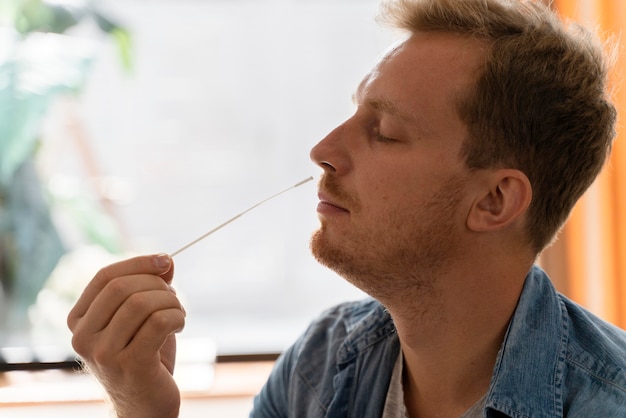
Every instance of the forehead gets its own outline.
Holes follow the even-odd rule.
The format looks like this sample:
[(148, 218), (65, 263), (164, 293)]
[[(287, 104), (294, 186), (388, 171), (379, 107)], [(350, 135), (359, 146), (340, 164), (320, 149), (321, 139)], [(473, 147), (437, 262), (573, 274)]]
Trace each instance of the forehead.
[(359, 104), (369, 105), (418, 124), (423, 128), (434, 128), (433, 124), (444, 123), (442, 119), (457, 117), (456, 110), (456, 101), (474, 82), (484, 59), (486, 46), (483, 42), (464, 36), (452, 33), (434, 32), (417, 32), (402, 42), (391, 47), (383, 57), (366, 76), (360, 84), (355, 95), (355, 101)]

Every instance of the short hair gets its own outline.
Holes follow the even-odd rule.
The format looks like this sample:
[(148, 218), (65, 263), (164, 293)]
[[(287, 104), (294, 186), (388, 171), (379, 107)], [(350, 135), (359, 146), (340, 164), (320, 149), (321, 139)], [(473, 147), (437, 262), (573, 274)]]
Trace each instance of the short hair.
[(528, 212), (526, 227), (530, 246), (538, 254), (551, 242), (567, 219), (576, 202), (593, 182), (601, 170), (610, 152), (615, 132), (616, 110), (608, 95), (607, 78), (610, 59), (598, 37), (578, 24), (564, 22), (546, 5), (530, 0), (392, 0), (383, 4), (379, 18), (393, 27), (413, 32), (436, 31), (459, 33), (485, 41), (487, 46), (486, 58), (474, 85), (457, 100), (457, 108), (460, 118), (468, 128), (469, 136), (463, 145), (463, 154), (469, 169), (498, 168), (514, 168), (526, 173), (533, 188), (533, 196)]

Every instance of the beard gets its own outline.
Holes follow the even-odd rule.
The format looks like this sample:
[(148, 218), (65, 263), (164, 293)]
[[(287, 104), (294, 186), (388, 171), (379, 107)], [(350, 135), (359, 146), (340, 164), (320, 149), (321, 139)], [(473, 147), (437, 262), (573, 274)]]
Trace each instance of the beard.
[(388, 301), (413, 298), (419, 293), (434, 291), (436, 278), (443, 272), (457, 254), (458, 244), (455, 239), (457, 209), (462, 197), (462, 190), (466, 182), (464, 177), (453, 176), (427, 201), (416, 207), (402, 209), (394, 208), (366, 225), (354, 223), (363, 207), (356, 197), (350, 195), (343, 190), (336, 179), (326, 174), (320, 182), (320, 189), (343, 202), (349, 202), (351, 211), (349, 230), (338, 237), (331, 230), (332, 226), (325, 223), (312, 236), (310, 246), (313, 256), (323, 265), (333, 270), (348, 281), (384, 304)]

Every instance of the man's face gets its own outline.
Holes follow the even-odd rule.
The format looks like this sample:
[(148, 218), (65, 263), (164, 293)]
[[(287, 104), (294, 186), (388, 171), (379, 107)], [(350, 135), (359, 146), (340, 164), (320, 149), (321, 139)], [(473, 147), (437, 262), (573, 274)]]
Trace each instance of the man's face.
[(311, 158), (325, 170), (320, 182), (318, 211), (321, 227), (312, 237), (311, 248), (316, 258), (373, 296), (380, 298), (394, 287), (402, 286), (429, 285), (429, 279), (454, 258), (460, 245), (457, 241), (465, 227), (465, 209), (469, 202), (464, 189), (470, 175), (460, 154), (462, 144), (468, 134), (456, 111), (455, 100), (473, 83), (483, 55), (480, 42), (452, 34), (438, 33), (417, 33), (390, 51), (361, 82), (355, 95), (356, 113), (338, 127), (312, 149)]

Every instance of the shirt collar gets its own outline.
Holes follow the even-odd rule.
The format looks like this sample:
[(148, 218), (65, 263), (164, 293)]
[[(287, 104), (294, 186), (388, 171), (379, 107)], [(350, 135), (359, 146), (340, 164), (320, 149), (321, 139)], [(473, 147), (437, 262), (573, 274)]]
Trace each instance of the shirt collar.
[(344, 364), (353, 361), (362, 351), (388, 337), (395, 334), (395, 326), (391, 317), (388, 312), (379, 302), (374, 299), (367, 300), (367, 302), (351, 307), (352, 311), (348, 316), (345, 324), (347, 336), (337, 352), (337, 358), (338, 364)]
[(535, 266), (531, 270), (526, 278), (522, 293), (497, 359), (487, 400), (486, 406), (513, 417), (537, 416), (538, 412), (545, 416), (561, 416), (563, 411), (563, 401), (560, 389), (564, 371), (567, 339), (561, 301), (557, 293), (547, 276), (540, 268)]
[[(561, 386), (565, 365), (565, 357), (568, 340), (561, 300), (546, 274), (538, 267), (534, 266), (528, 274), (516, 309), (497, 358), (489, 391), (487, 396), (486, 407), (513, 417), (539, 416), (544, 417), (562, 416), (563, 404)], [(347, 336), (337, 353), (338, 364), (345, 364), (354, 360), (362, 351), (395, 333), (395, 327), (389, 314), (380, 303), (373, 300), (356, 306), (345, 324)]]

